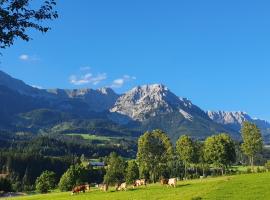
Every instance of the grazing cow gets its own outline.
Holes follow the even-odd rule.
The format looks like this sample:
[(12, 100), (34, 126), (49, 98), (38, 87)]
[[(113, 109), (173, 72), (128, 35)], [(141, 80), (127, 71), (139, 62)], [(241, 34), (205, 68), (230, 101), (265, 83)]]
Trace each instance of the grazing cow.
[(119, 191), (125, 190), (126, 192), (127, 188), (127, 183), (125, 182), (119, 185), (118, 183), (118, 186), (116, 190)]
[(146, 186), (146, 180), (144, 179), (140, 179), (140, 185), (142, 185)]
[(146, 180), (144, 179), (139, 179), (135, 181), (134, 186), (135, 188), (135, 186), (138, 187), (143, 185), (146, 186)]
[(177, 181), (177, 179), (175, 178), (171, 178), (170, 180), (169, 178), (168, 185), (171, 186), (176, 187)]
[(108, 184), (101, 184), (97, 187), (99, 187), (101, 191), (107, 192), (108, 190)]
[(88, 185), (79, 185), (81, 186), (77, 186), (72, 189), (72, 194), (79, 194), (81, 192), (85, 193), (86, 190), (90, 190), (90, 186)]
[(168, 185), (169, 180), (168, 179), (162, 178), (160, 181), (161, 185)]
[(134, 184), (135, 188), (136, 187), (140, 186), (140, 182), (141, 184), (140, 180), (136, 180)]

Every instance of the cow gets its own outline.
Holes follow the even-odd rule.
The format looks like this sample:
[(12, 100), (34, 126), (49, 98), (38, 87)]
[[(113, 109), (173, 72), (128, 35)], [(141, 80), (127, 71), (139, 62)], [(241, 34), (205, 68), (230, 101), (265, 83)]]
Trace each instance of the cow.
[(101, 184), (98, 186), (101, 191), (107, 192), (108, 190), (108, 184)]
[(79, 185), (81, 186), (77, 186), (72, 189), (72, 194), (79, 194), (81, 192), (85, 193), (85, 191), (90, 190), (90, 186), (88, 185)]
[(146, 186), (146, 180), (144, 179), (139, 179), (135, 181), (134, 186), (135, 188), (135, 186), (138, 187), (143, 185)]
[(140, 179), (140, 185), (142, 185), (146, 186), (146, 180), (144, 179)]
[(162, 178), (160, 181), (161, 185), (168, 185), (169, 180), (165, 178)]
[(125, 182), (121, 184), (119, 186), (119, 183), (116, 189), (118, 191), (122, 191), (122, 190), (126, 191), (127, 189), (127, 183)]
[(177, 181), (177, 179), (176, 178), (172, 178), (168, 180), (168, 185), (171, 186), (176, 187)]

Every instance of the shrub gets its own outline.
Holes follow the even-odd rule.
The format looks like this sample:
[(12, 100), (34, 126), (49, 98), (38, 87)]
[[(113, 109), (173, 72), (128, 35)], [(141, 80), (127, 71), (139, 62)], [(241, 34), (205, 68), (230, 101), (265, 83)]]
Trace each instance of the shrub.
[(270, 160), (269, 160), (265, 163), (265, 167), (267, 171), (270, 171)]

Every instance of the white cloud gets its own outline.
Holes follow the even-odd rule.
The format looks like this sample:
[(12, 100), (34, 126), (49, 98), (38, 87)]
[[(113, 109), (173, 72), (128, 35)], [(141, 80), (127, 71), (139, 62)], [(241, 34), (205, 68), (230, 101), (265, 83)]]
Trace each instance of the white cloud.
[(79, 77), (75, 75), (71, 75), (69, 79), (71, 84), (77, 85), (81, 85), (90, 84), (97, 85), (102, 81), (107, 79), (107, 77), (106, 73), (102, 73), (100, 74), (94, 75), (91, 73), (86, 73), (86, 74), (79, 76)]
[(115, 79), (112, 84), (111, 87), (114, 88), (120, 88), (127, 82), (134, 80), (136, 80), (136, 77), (127, 75), (125, 75), (121, 78)]
[(23, 54), (19, 56), (19, 59), (25, 61), (29, 60), (29, 55), (25, 54)]
[(39, 61), (40, 60), (38, 56), (34, 55), (31, 55), (31, 56), (27, 54), (21, 54), (19, 57), (20, 60), (25, 61)]

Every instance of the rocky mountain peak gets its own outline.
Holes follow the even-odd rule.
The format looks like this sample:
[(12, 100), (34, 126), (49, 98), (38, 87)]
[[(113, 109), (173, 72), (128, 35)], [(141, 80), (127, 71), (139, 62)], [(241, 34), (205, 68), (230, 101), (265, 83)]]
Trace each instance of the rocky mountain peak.
[(188, 120), (192, 120), (192, 116), (195, 110), (203, 112), (197, 107), (192, 104), (188, 99), (184, 98), (180, 98), (174, 94), (165, 86), (161, 84), (155, 84), (151, 85), (145, 85), (136, 87), (122, 95), (116, 102), (116, 103), (112, 109), (110, 109), (111, 112), (116, 113), (127, 116), (134, 120), (142, 121), (149, 118), (158, 116), (159, 115), (166, 114), (174, 112), (178, 112)]
[(213, 120), (218, 123), (225, 124), (230, 124), (243, 125), (241, 124), (245, 121), (252, 121), (252, 119), (246, 112), (238, 111), (233, 112), (219, 111), (214, 112), (212, 111), (207, 111), (208, 116)]

